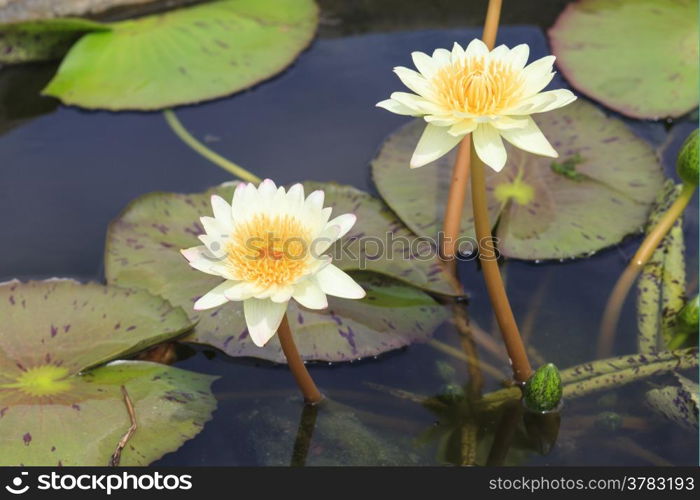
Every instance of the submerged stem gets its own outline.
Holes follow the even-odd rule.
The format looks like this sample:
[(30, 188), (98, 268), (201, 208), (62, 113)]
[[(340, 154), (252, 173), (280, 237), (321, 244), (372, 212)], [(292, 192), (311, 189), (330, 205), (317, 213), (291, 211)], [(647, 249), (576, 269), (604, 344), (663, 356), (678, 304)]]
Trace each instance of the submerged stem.
[(278, 337), (289, 367), (303, 395), (305, 402), (312, 405), (316, 404), (323, 400), (323, 396), (318, 389), (310, 375), (299, 353), (293, 338), (286, 315), (285, 315), (278, 329)]
[(260, 178), (238, 165), (211, 150), (188, 132), (179, 120), (173, 110), (167, 109), (163, 111), (163, 113), (166, 121), (176, 135), (186, 144), (198, 153), (215, 164), (237, 177), (245, 181), (257, 184), (261, 182)]
[(491, 229), (488, 212), (484, 165), (472, 149), (471, 172), (472, 198), (476, 238), (479, 243), (479, 257), (490, 300), (512, 365), (514, 377), (518, 382), (524, 382), (531, 376), (532, 371), (524, 345), (507, 296), (500, 272), (496, 256), (492, 245), (485, 245), (492, 242)]
[(606, 357), (611, 355), (617, 326), (622, 308), (631, 288), (639, 274), (648, 262), (659, 245), (682, 214), (693, 196), (696, 186), (688, 184), (684, 184), (678, 197), (647, 235), (628, 265), (617, 281), (609, 298), (602, 318), (597, 346), (597, 357)]

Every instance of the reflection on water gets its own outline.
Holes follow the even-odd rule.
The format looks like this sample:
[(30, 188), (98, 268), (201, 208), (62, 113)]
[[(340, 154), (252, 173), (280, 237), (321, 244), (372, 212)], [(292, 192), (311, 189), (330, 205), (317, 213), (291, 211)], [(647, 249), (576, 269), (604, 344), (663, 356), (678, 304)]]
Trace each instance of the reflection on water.
[[(494, 464), (629, 465), (695, 464), (697, 433), (679, 428), (651, 411), (643, 402), (644, 382), (566, 402), (559, 414), (539, 416), (525, 412), (496, 374), (510, 371), (498, 348), (500, 344), (481, 276), (474, 262), (464, 262), (459, 272), (471, 298), (467, 307), (472, 323), (481, 326), (476, 341), (480, 357), (494, 369), (484, 372), (483, 399), (477, 397), (465, 362), (448, 349), (422, 344), (356, 363), (311, 366), (313, 376), (328, 399), (316, 409), (305, 409), (286, 367), (249, 359), (233, 359), (203, 346), (178, 346), (176, 366), (222, 377), (213, 385), (220, 407), (200, 435), (160, 461), (162, 465)], [(148, 191), (199, 191), (230, 178), (177, 142), (159, 114), (120, 114), (85, 112), (63, 108), (36, 94), (52, 71), (50, 66), (1, 70), (0, 217), (4, 244), (0, 254), (0, 278), (67, 275), (88, 279), (99, 278), (106, 224), (133, 198)], [(285, 75), (237, 96), (180, 111), (180, 117), (198, 137), (218, 137), (213, 148), (259, 174), (285, 183), (303, 179), (334, 180), (374, 192), (367, 165), (383, 138), (404, 121), (372, 106), (397, 84), (389, 69), (405, 60), (410, 51), (449, 45), (451, 39), (474, 37), (479, 29), (382, 35), (318, 41)], [(547, 359), (562, 368), (593, 359), (598, 324), (608, 293), (639, 240), (634, 237), (585, 261), (539, 264), (507, 262), (505, 275), (513, 306), (536, 359)], [(623, 312), (614, 352), (634, 352), (637, 333), (633, 300), (629, 300)], [(697, 201), (685, 221), (689, 276), (697, 275)], [(505, 27), (501, 32), (504, 43), (530, 42), (534, 53), (547, 51), (539, 31)], [(459, 353), (462, 348), (455, 326), (447, 322), (436, 334), (436, 339)], [(636, 124), (634, 129), (661, 144), (667, 132), (658, 124)], [(673, 137), (663, 149), (667, 168), (680, 143)], [(169, 348), (151, 354), (166, 362), (173, 358)]]

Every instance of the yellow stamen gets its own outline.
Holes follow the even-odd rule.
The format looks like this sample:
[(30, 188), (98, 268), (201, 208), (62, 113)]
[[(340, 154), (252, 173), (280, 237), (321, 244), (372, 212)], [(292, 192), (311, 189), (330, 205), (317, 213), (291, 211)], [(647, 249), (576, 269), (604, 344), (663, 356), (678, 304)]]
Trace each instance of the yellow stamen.
[(236, 278), (249, 283), (265, 288), (275, 285), (279, 286), (290, 285), (306, 273), (308, 265), (308, 250), (311, 239), (308, 229), (295, 217), (287, 215), (271, 217), (265, 214), (258, 214), (246, 222), (238, 225), (227, 246), (227, 263)]
[(443, 106), (451, 110), (468, 113), (480, 116), (497, 114), (518, 102), (520, 96), (523, 80), (521, 72), (498, 60), (487, 61), (481, 56), (480, 58), (464, 58), (443, 68), (435, 75), (433, 82), (437, 91), (438, 98)]

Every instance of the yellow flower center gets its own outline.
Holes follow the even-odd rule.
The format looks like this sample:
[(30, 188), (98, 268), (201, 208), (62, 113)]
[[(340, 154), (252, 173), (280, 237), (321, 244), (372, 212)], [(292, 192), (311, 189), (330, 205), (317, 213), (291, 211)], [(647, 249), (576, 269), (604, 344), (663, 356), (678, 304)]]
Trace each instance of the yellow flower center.
[(0, 388), (9, 388), (18, 389), (28, 395), (37, 397), (54, 395), (70, 390), (71, 386), (70, 382), (66, 379), (70, 372), (65, 368), (53, 365), (44, 365), (32, 368), (24, 372), (17, 378), (15, 383), (0, 385)]
[(295, 217), (287, 215), (271, 217), (265, 214), (257, 214), (248, 221), (237, 226), (226, 248), (227, 263), (234, 275), (243, 281), (253, 283), (265, 288), (275, 285), (285, 285), (292, 284), (306, 272), (308, 264), (309, 248), (311, 241), (310, 235), (306, 227)]
[(520, 96), (523, 80), (521, 72), (497, 60), (492, 60), (487, 63), (484, 58), (465, 58), (442, 68), (434, 77), (433, 82), (436, 89), (439, 102), (449, 110), (468, 113), (480, 116), (497, 114), (518, 102)]

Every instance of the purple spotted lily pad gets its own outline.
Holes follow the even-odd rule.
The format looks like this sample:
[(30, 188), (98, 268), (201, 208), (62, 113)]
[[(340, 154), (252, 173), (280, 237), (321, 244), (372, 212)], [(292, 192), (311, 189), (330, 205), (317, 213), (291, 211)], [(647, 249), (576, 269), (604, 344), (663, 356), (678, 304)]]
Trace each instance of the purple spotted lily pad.
[(216, 406), (209, 387), (214, 378), (154, 363), (134, 361), (109, 361), (126, 357), (152, 345), (179, 336), (193, 326), (182, 310), (144, 291), (132, 291), (110, 286), (55, 279), (22, 283), (15, 281), (0, 284), (0, 445), (0, 465), (107, 465), (120, 439), (131, 425), (121, 390), (125, 386), (134, 405), (138, 428), (121, 455), (121, 465), (145, 465), (176, 449), (199, 432)]
[[(416, 239), (379, 201), (356, 189), (332, 184), (305, 183), (305, 192), (323, 188), (326, 194), (325, 206), (334, 206), (333, 214), (356, 213), (358, 220), (353, 229), (328, 252), (338, 266), (347, 271), (366, 270), (356, 276), (369, 295), (360, 301), (329, 297), (329, 309), (320, 311), (307, 310), (291, 301), (289, 312), (290, 322), (302, 357), (309, 360), (346, 361), (379, 354), (427, 338), (446, 317), (446, 309), (416, 286), (437, 293), (454, 294), (438, 260), (406, 260), (396, 254), (390, 260), (384, 252), (381, 258), (369, 258), (376, 254), (373, 247), (367, 259), (358, 258), (353, 251), (359, 244), (358, 236), (385, 238), (387, 231), (411, 241)], [(285, 360), (275, 337), (262, 349), (255, 346), (248, 337), (240, 303), (229, 303), (215, 310), (196, 313), (191, 308), (197, 299), (220, 283), (223, 279), (193, 270), (178, 251), (198, 244), (197, 236), (203, 232), (198, 219), (211, 213), (210, 198), (212, 193), (218, 193), (226, 199), (231, 199), (235, 184), (230, 183), (199, 194), (154, 193), (137, 198), (111, 225), (107, 238), (106, 271), (108, 282), (122, 286), (146, 289), (183, 307), (198, 324), (185, 340), (212, 345), (233, 356), (250, 356), (277, 361)], [(339, 250), (345, 244), (345, 253)]]
[[(663, 174), (654, 150), (628, 129), (621, 120), (607, 116), (590, 103), (580, 99), (567, 107), (536, 116), (537, 123), (560, 155), (558, 159), (537, 156), (507, 145), (508, 162), (499, 174), (487, 168), (487, 185), (490, 216), (501, 253), (507, 257), (529, 260), (562, 259), (586, 255), (617, 243), (626, 235), (641, 231), (657, 192), (663, 183)], [(418, 235), (434, 238), (441, 229), (455, 151), (422, 168), (409, 170), (409, 161), (425, 123), (416, 119), (389, 136), (372, 165), (373, 178), (382, 197), (407, 226)], [(474, 236), (471, 197), (468, 193), (462, 219), (463, 251), (472, 249)]]
[(44, 93), (58, 98), (64, 103), (92, 109), (127, 110), (152, 110), (199, 102), (232, 94), (273, 76), (291, 64), (313, 38), (318, 20), (318, 10), (313, 0), (217, 0), (158, 14), (108, 24), (110, 31), (90, 33), (81, 38), (66, 55), (55, 77), (44, 89)]
[(581, 0), (567, 6), (549, 32), (552, 47), (559, 67), (574, 87), (611, 108), (631, 117), (655, 119), (680, 116), (698, 105), (698, 2), (694, 0)]

